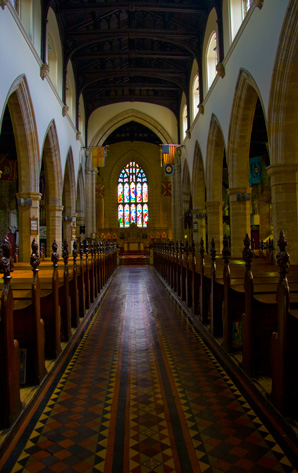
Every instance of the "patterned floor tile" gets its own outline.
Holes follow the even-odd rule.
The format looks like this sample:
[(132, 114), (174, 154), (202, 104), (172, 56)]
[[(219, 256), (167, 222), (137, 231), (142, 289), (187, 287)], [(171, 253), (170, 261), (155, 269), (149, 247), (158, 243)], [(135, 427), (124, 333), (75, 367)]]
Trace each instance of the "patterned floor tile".
[(15, 450), (4, 467), (3, 472), (66, 472), (141, 473), (224, 473), (265, 473), (269, 472), (292, 473), (296, 471), (270, 431), (264, 426), (252, 407), (194, 329), (169, 297), (151, 267), (122, 267), (118, 272), (101, 306), (84, 335), (78, 348), (59, 377), (20, 439)]

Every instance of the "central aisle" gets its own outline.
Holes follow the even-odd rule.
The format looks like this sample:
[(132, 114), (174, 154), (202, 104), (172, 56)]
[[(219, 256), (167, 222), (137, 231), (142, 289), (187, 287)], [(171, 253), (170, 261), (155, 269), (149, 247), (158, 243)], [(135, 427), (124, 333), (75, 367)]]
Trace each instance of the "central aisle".
[(171, 299), (151, 267), (119, 267), (108, 292), (65, 371), (59, 378), (28, 426), (2, 472), (52, 472), (159, 473), (223, 472), (238, 473), (294, 472), (287, 458), (229, 377), (214, 358), (198, 335)]

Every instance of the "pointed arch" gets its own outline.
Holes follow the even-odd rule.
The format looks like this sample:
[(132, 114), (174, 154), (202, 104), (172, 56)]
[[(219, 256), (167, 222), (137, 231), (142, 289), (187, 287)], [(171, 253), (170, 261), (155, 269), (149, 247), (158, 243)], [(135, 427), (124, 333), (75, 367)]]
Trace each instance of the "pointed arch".
[(143, 125), (155, 133), (160, 139), (162, 143), (172, 143), (175, 141), (173, 139), (161, 124), (156, 120), (150, 116), (142, 112), (132, 109), (131, 109), (117, 115), (110, 120), (102, 126), (100, 130), (96, 134), (92, 140), (89, 146), (101, 146), (110, 134), (115, 130), (121, 126), (133, 120), (134, 121)]
[(214, 238), (217, 250), (221, 249), (223, 233), (222, 185), (223, 177), (223, 166), (225, 145), (223, 132), (215, 115), (213, 114), (211, 118), (207, 142), (206, 165), (206, 179), (207, 189), (206, 187), (207, 200), (206, 204), (207, 210), (207, 214), (208, 232), (206, 238), (207, 242)]
[(196, 208), (201, 208), (205, 207), (205, 194), (206, 190), (205, 179), (205, 175), (203, 159), (201, 150), (198, 142), (196, 140), (194, 155), (193, 167), (192, 178), (192, 185), (193, 207)]
[[(40, 159), (37, 130), (35, 116), (29, 89), (27, 82), (26, 77), (23, 75), (18, 77), (12, 85), (8, 94), (7, 104), (12, 122), (15, 139), (18, 161), (18, 165), (19, 193), (39, 192), (39, 177)], [(3, 118), (2, 116), (1, 123)]]
[(43, 159), (46, 177), (46, 181), (48, 204), (51, 205), (62, 205), (62, 194), (63, 184), (60, 153), (58, 138), (54, 119), (49, 125), (45, 137), (43, 148), (42, 159)]
[(194, 231), (196, 226), (198, 231), (194, 232), (194, 242), (198, 245), (202, 237), (205, 242), (206, 240), (206, 194), (205, 175), (203, 159), (201, 150), (197, 141), (195, 147), (193, 166), (192, 179), (192, 189), (193, 211), (193, 217)]
[(292, 0), (289, 4), (280, 40), (274, 68), (269, 106), (268, 121), (268, 132), (271, 148), (271, 164), (275, 165), (281, 163), (293, 164), (298, 162), (298, 150), (297, 125), (298, 107), (297, 94), (298, 60), (298, 31), (297, 27), (298, 15), (298, 5), (296, 1)]
[(249, 183), (249, 156), (251, 136), (256, 106), (259, 97), (261, 103), (261, 98), (256, 84), (252, 76), (246, 70), (241, 70), (239, 75), (233, 102), (231, 116), (228, 142), (227, 159), (229, 171), (230, 187), (234, 188), (239, 187), (248, 187)]
[(81, 165), (78, 172), (77, 185), (77, 191), (76, 204), (77, 222), (77, 226), (84, 226), (85, 216), (85, 186), (83, 170), (82, 166)]
[(76, 186), (75, 173), (73, 157), (72, 149), (69, 148), (66, 161), (64, 174), (63, 197), (63, 204), (64, 208), (63, 211), (68, 215), (73, 215), (75, 212), (75, 197), (76, 191), (75, 193)]
[(273, 235), (274, 241), (277, 241), (280, 230), (284, 230), (288, 243), (288, 248), (292, 264), (298, 264), (297, 234), (298, 230), (298, 149), (297, 127), (298, 105), (297, 97), (298, 67), (298, 31), (297, 27), (298, 15), (298, 3), (294, 0), (290, 0), (281, 33), (273, 73), (268, 115), (268, 133), (270, 149), (270, 161), (269, 174), (271, 178), (272, 203)]
[(73, 155), (71, 147), (70, 147), (68, 152), (66, 161), (65, 166), (63, 186), (62, 202), (63, 206), (63, 240), (67, 240), (69, 247), (69, 251), (71, 251), (72, 230), (72, 226), (76, 226), (75, 201), (75, 189), (76, 185), (75, 180), (75, 172), (74, 168)]
[(187, 209), (188, 211), (190, 201), (191, 193), (191, 184), (190, 177), (189, 168), (187, 160), (184, 161), (183, 170), (182, 183), (183, 203), (183, 211), (184, 213)]
[(61, 251), (62, 237), (62, 198), (63, 184), (60, 153), (57, 131), (54, 120), (49, 124), (49, 126), (46, 133), (43, 147), (42, 160), (44, 169), (45, 189), (46, 200), (45, 204), (46, 216), (47, 238), (47, 251), (51, 251), (50, 249), (54, 240), (56, 240), (58, 247), (58, 251)]
[(216, 201), (220, 202), (222, 199), (222, 172), (224, 151), (225, 147), (224, 136), (218, 120), (214, 114), (213, 114), (211, 118), (207, 142), (206, 167), (207, 201)]

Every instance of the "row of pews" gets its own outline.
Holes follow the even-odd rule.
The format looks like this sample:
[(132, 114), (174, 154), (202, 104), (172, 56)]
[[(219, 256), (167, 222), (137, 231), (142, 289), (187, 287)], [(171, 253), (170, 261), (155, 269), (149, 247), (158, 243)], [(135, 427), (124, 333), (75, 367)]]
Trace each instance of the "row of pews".
[(13, 265), (9, 240), (5, 238), (0, 248), (0, 272), (4, 274), (0, 284), (1, 296), (0, 325), (0, 428), (6, 428), (12, 425), (22, 410), (20, 395), (20, 383), (31, 386), (40, 385), (46, 374), (46, 360), (56, 359), (62, 351), (61, 343), (69, 341), (72, 335), (72, 329), (75, 329), (99, 295), (116, 268), (117, 264), (117, 248), (115, 244), (103, 242), (79, 243), (74, 240), (72, 254), (69, 254), (67, 241), (63, 243), (62, 260), (57, 252), (57, 243), (53, 241), (51, 258), (41, 260), (36, 239), (32, 243), (32, 252), (29, 263), (17, 263)]
[(287, 242), (281, 230), (278, 243), (279, 250), (276, 256), (277, 265), (273, 264), (272, 251), (256, 255), (247, 234), (244, 240), (243, 260), (232, 260), (227, 236), (223, 238), (222, 256), (217, 256), (214, 239), (212, 239), (208, 255), (205, 251), (203, 238), (200, 243), (199, 254), (196, 253), (194, 244), (190, 247), (180, 242), (168, 242), (155, 246), (153, 264), (164, 280), (220, 344), (227, 353), (233, 353), (240, 362), (241, 367), (248, 377), (256, 379), (266, 377), (272, 380), (270, 399), (274, 406), (286, 416), (298, 416), (298, 370), (298, 267), (293, 265), (289, 268), (289, 256), (286, 250)]

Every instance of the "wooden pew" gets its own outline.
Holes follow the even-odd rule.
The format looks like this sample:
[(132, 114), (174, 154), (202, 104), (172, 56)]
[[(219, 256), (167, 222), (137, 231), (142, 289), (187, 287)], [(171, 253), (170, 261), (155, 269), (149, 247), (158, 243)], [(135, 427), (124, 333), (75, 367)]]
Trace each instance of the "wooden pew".
[(68, 341), (71, 336), (71, 303), (69, 285), (68, 258), (69, 260), (68, 244), (65, 239), (62, 245), (62, 256), (64, 263), (63, 280), (63, 284), (59, 284), (59, 302), (61, 314), (61, 341)]
[(297, 399), (298, 397), (298, 375), (297, 371), (298, 355), (297, 343), (298, 337), (298, 300), (297, 293), (295, 294), (296, 298), (290, 292), (287, 275), (289, 266), (289, 256), (286, 250), (287, 242), (281, 230), (278, 243), (279, 249), (277, 256), (277, 260), (280, 270), (280, 280), (277, 291), (277, 330), (272, 334), (271, 347), (272, 379), (272, 385), (271, 400), (280, 411), (286, 416), (290, 415), (296, 417), (298, 413)]
[(7, 428), (11, 426), (17, 418), (21, 411), (22, 407), (20, 399), (20, 386), (19, 382), (20, 376), (20, 357), (18, 341), (14, 337), (13, 304), (14, 306), (13, 296), (10, 284), (11, 277), (10, 272), (13, 268), (11, 258), (11, 246), (7, 237), (5, 238), (1, 246), (0, 257), (0, 271), (4, 274), (3, 278), (4, 282), (1, 294), (0, 321), (0, 402), (1, 406), (0, 413), (0, 428)]
[(46, 295), (50, 295), (50, 291), (41, 291), (40, 286), (40, 282), (38, 274), (40, 261), (37, 242), (34, 238), (32, 245), (32, 252), (30, 262), (33, 273), (33, 278), (31, 281), (31, 270), (25, 283), (17, 278), (14, 279), (13, 287), (14, 305), (13, 318), (14, 316), (14, 334), (19, 343), (21, 349), (25, 350), (26, 356), (25, 370), (26, 376), (26, 384), (33, 385), (39, 384), (46, 374), (45, 361), (45, 339), (44, 322), (41, 316), (41, 294)]
[(85, 306), (87, 310), (90, 308), (91, 304), (91, 295), (90, 284), (89, 265), (89, 249), (88, 242), (86, 239), (85, 246), (85, 253), (86, 257), (85, 264), (84, 278), (85, 292), (86, 295), (85, 300)]
[(78, 277), (78, 281), (79, 301), (79, 312), (82, 318), (83, 317), (84, 317), (86, 310), (86, 300), (85, 283), (84, 268), (83, 257), (84, 251), (83, 246), (83, 242), (80, 242), (80, 251), (79, 249), (80, 257), (80, 269)]
[[(77, 264), (76, 262), (78, 254), (78, 247), (77, 242), (78, 241), (74, 240), (73, 245), (73, 249), (72, 253), (73, 257), (73, 264), (72, 277), (69, 283), (69, 290), (71, 301), (71, 326), (75, 328), (79, 326), (80, 320), (79, 294), (79, 287), (77, 269)], [(85, 314), (83, 312), (82, 316)]]
[[(192, 304), (192, 269), (194, 254), (195, 250), (194, 243), (193, 241), (191, 247), (188, 246), (188, 244), (186, 245), (185, 258), (185, 264), (186, 280), (185, 284), (186, 288), (185, 290), (186, 294), (186, 305), (191, 308)], [(190, 262), (189, 259), (189, 255), (190, 257)]]

